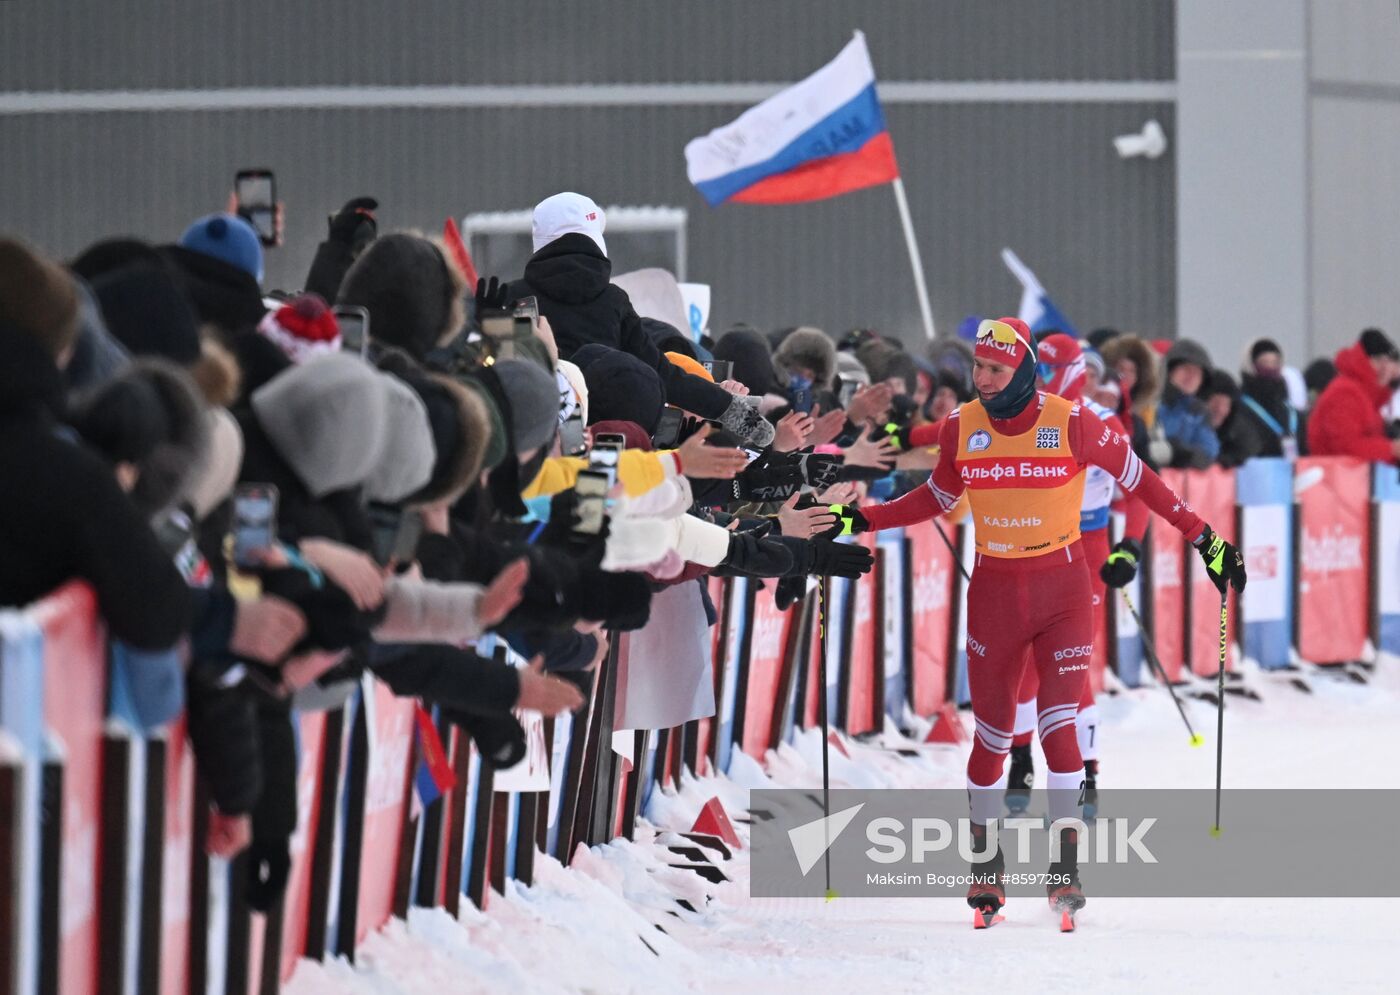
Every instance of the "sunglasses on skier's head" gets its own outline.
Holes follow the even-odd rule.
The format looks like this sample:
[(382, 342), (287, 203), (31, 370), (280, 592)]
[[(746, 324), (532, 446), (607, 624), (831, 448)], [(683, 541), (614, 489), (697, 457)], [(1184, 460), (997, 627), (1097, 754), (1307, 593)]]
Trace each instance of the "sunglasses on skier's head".
[(990, 347), (995, 350), (1013, 354), (1013, 359), (1019, 352), (1016, 347), (1018, 343), (1034, 355), (1035, 349), (1018, 330), (1007, 322), (994, 319), (984, 319), (979, 324), (976, 335), (976, 341), (979, 348)]
[(984, 319), (979, 324), (976, 334), (977, 341), (983, 341), (989, 338), (1000, 343), (1010, 345), (1018, 341), (1029, 349), (1030, 345), (1020, 333), (1012, 326), (1006, 322), (994, 319)]

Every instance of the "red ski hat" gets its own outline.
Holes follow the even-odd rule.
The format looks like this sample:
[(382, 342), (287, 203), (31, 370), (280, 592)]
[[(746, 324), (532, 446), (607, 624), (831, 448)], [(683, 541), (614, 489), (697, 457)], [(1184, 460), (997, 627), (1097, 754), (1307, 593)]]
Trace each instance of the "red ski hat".
[(1028, 353), (1034, 355), (1035, 350), (1030, 330), (1024, 322), (1013, 316), (997, 319), (985, 319), (978, 325), (975, 342), (975, 355), (980, 358), (1015, 368), (1019, 366)]
[(1083, 351), (1078, 341), (1063, 333), (1055, 333), (1047, 336), (1038, 343), (1039, 375), (1046, 391), (1077, 402), (1082, 394), (1087, 371)]
[(303, 293), (293, 298), (275, 311), (268, 313), (259, 324), (258, 331), (279, 346), (291, 361), (299, 364), (317, 355), (335, 352), (341, 348), (341, 335), (334, 315), (321, 297), (313, 293)]

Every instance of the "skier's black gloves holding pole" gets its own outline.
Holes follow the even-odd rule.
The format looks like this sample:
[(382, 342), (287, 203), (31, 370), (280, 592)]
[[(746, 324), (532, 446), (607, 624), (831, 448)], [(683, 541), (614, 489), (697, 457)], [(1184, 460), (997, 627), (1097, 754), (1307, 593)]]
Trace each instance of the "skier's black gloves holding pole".
[(1242, 553), (1237, 547), (1221, 538), (1207, 525), (1194, 544), (1206, 565), (1207, 574), (1222, 595), (1226, 594), (1227, 584), (1240, 593), (1244, 590), (1247, 579)]
[(1142, 548), (1139, 542), (1130, 538), (1125, 538), (1118, 543), (1100, 568), (1100, 576), (1106, 585), (1116, 588), (1122, 588), (1128, 585), (1136, 575), (1138, 563), (1142, 555)]

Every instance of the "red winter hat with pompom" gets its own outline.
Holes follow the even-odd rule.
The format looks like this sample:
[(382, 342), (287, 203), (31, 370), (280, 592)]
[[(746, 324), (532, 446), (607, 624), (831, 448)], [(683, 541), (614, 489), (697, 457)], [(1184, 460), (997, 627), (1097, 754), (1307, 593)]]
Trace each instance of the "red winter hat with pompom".
[(335, 316), (321, 297), (313, 293), (304, 293), (292, 298), (277, 310), (268, 312), (258, 326), (259, 332), (276, 344), (293, 363), (299, 364), (315, 356), (339, 351), (341, 347), (341, 335)]

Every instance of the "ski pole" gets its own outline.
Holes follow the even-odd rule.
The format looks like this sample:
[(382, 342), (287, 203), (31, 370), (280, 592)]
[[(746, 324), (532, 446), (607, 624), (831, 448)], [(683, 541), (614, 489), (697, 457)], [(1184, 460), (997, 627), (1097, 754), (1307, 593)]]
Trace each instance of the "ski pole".
[(1156, 677), (1162, 682), (1170, 695), (1189, 733), (1191, 746), (1200, 746), (1204, 740), (1193, 728), (1182, 703), (1157, 656), (1149, 639), (1144, 624), (1125, 588), (1119, 590), (1138, 628), (1143, 648)]
[(830, 736), (828, 709), (827, 660), (828, 637), (826, 621), (826, 595), (828, 579), (824, 574), (817, 577), (817, 616), (819, 651), (819, 668), (818, 707), (822, 738), (822, 799), (825, 830), (828, 834), (826, 850), (823, 855), (826, 881), (826, 896), (829, 901), (833, 896), (831, 887), (830, 844), (829, 762)]
[(936, 519), (934, 519), (933, 524), (944, 543), (952, 555), (953, 559), (965, 581), (970, 584), (971, 579), (966, 569), (963, 564), (959, 555), (953, 544)]
[(1228, 594), (1222, 593), (1220, 624), (1218, 681), (1218, 705), (1215, 821), (1212, 831), (1212, 836), (1219, 836), (1221, 831), (1220, 822), (1223, 758), (1223, 715), (1225, 708), (1225, 674), (1227, 658)]

